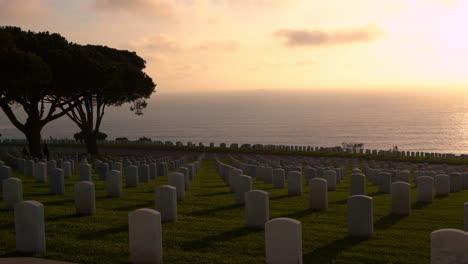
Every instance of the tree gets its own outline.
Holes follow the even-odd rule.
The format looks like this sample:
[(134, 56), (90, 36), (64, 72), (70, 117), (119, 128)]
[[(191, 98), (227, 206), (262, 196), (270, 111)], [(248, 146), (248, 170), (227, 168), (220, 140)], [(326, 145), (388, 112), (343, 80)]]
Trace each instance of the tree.
[[(80, 131), (80, 132), (74, 134), (74, 139), (79, 142), (84, 142), (86, 138), (84, 133), (82, 132), (84, 131)], [(96, 135), (97, 140), (106, 140), (107, 138), (107, 134), (100, 132)]]
[(88, 154), (98, 154), (97, 138), (106, 108), (110, 106), (120, 106), (125, 103), (131, 103), (130, 110), (139, 115), (143, 114), (143, 110), (147, 105), (145, 99), (149, 98), (154, 91), (156, 86), (148, 75), (143, 72), (146, 62), (135, 53), (130, 51), (113, 49), (105, 46), (87, 45), (86, 46), (74, 45), (73, 49), (79, 55), (76, 64), (81, 65), (82, 77), (79, 81), (82, 87), (86, 87), (86, 91), (81, 94), (82, 98), (69, 98), (74, 100), (68, 106), (70, 108), (72, 103), (76, 103), (77, 107), (73, 108), (67, 115), (83, 132)]
[[(73, 64), (73, 58), (70, 52), (70, 45), (67, 40), (58, 34), (51, 34), (47, 32), (39, 32), (23, 31), (17, 27), (0, 27), (0, 107), (14, 126), (24, 134), (28, 141), (30, 154), (37, 157), (42, 157), (41, 144), (41, 132), (43, 127), (50, 122), (68, 113), (79, 101), (77, 97), (81, 87), (74, 87), (71, 68)], [(21, 122), (13, 110), (20, 107), (23, 109), (27, 117), (25, 121)]]
[(361, 150), (363, 150), (364, 144), (364, 143), (345, 142), (344, 142), (342, 143), (342, 147), (345, 151), (353, 153), (360, 153)]

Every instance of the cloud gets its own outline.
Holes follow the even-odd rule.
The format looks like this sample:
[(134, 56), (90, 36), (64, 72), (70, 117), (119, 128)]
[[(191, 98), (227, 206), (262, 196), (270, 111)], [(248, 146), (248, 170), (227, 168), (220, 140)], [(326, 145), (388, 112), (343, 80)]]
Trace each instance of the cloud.
[(195, 50), (196, 49), (203, 51), (214, 51), (212, 50), (231, 52), (236, 50), (239, 46), (238, 42), (234, 40), (223, 40), (221, 41), (205, 41), (195, 46)]
[(97, 10), (104, 11), (110, 11), (126, 13), (137, 16), (141, 16), (142, 15), (152, 17), (170, 19), (174, 19), (177, 15), (178, 11), (176, 5), (173, 1), (167, 0), (94, 0), (94, 6)]
[(147, 37), (136, 40), (129, 42), (128, 47), (129, 49), (141, 51), (145, 52), (168, 53), (174, 53), (178, 52), (182, 49), (180, 45), (175, 41), (169, 37), (163, 34), (159, 34)]
[(288, 6), (297, 2), (299, 1), (297, 0), (225, 0), (226, 2), (229, 6), (242, 7), (266, 7), (270, 8), (272, 7), (276, 8), (280, 8)]
[(274, 36), (285, 40), (286, 45), (290, 47), (306, 46), (334, 45), (368, 41), (379, 37), (381, 31), (372, 26), (368, 26), (366, 27), (348, 29), (344, 29), (332, 31), (312, 30), (281, 29), (275, 32)]
[(10, 24), (19, 24), (28, 23), (41, 22), (56, 15), (50, 7), (48, 1), (30, 0), (0, 0), (0, 22), (3, 24), (9, 23)]

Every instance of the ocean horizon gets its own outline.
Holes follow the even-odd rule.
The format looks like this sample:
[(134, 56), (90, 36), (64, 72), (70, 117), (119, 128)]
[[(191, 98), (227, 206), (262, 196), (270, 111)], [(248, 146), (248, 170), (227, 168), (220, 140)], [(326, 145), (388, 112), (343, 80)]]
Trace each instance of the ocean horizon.
[[(320, 146), (327, 147), (340, 146), (342, 142), (363, 143), (366, 149), (388, 149), (398, 146), (399, 150), (463, 154), (468, 153), (468, 105), (462, 97), (411, 95), (360, 93), (323, 92), (283, 93), (258, 90), (254, 92), (238, 92), (205, 94), (155, 93), (149, 101), (149, 105), (142, 116), (135, 116), (127, 106), (107, 108), (101, 130), (111, 139), (118, 137), (127, 137), (133, 140), (143, 136), (162, 141), (166, 140), (209, 144), (232, 143)], [(42, 132), (42, 138), (73, 138), (73, 134), (79, 131), (76, 125), (65, 116), (47, 125)], [(0, 132), (3, 138), (24, 138), (21, 132), (14, 128), (3, 113), (0, 116)]]

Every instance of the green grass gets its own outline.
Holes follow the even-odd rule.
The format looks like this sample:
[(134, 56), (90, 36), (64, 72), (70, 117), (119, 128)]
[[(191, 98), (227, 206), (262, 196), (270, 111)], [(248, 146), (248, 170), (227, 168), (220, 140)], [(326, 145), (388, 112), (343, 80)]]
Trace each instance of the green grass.
[[(442, 228), (463, 228), (463, 203), (468, 201), (468, 190), (453, 194), (445, 198), (436, 198), (433, 204), (416, 204), (416, 190), (412, 188), (413, 211), (409, 217), (397, 217), (390, 214), (391, 207), (389, 194), (377, 194), (377, 188), (369, 183), (367, 191), (374, 199), (374, 225), (375, 235), (369, 240), (354, 239), (347, 237), (347, 206), (346, 202), (349, 192), (349, 173), (346, 178), (338, 187), (337, 191), (329, 192), (329, 209), (325, 211), (312, 211), (308, 209), (308, 193), (305, 185), (303, 195), (299, 197), (287, 197), (287, 189), (274, 189), (269, 185), (254, 181), (254, 189), (262, 189), (270, 193), (270, 218), (289, 217), (302, 221), (304, 263), (430, 263), (430, 232)], [(96, 186), (97, 216), (79, 217), (75, 215), (73, 196), (73, 186), (79, 176), (75, 174), (72, 180), (66, 180), (66, 195), (60, 196), (49, 195), (49, 184), (35, 183), (32, 179), (22, 176), (25, 200), (36, 200), (43, 203), (45, 207), (47, 252), (34, 256), (81, 263), (124, 263), (129, 261), (128, 244), (128, 213), (138, 208), (154, 208), (154, 187), (167, 183), (167, 177), (160, 177), (150, 183), (141, 184), (139, 188), (129, 189), (125, 188), (121, 198), (106, 198), (104, 184), (94, 176)], [(204, 161), (200, 172), (192, 182), (185, 201), (178, 204), (179, 216), (177, 223), (163, 223), (163, 256), (165, 263), (265, 263), (264, 234), (262, 230), (249, 229), (244, 227), (245, 216), (244, 207), (234, 204), (234, 196), (224, 184), (216, 172), (212, 161)], [(14, 224), (14, 213), (10, 211), (0, 211), (0, 257), (22, 256), (15, 251)]]

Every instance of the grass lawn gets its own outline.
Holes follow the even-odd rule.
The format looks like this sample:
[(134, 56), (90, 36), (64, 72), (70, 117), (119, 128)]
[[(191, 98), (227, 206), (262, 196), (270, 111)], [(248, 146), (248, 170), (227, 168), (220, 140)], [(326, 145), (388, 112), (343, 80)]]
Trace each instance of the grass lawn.
[[(468, 189), (445, 198), (436, 198), (433, 204), (416, 204), (416, 188), (412, 188), (413, 211), (409, 217), (397, 217), (390, 214), (391, 207), (389, 194), (377, 194), (377, 187), (368, 183), (367, 193), (374, 198), (374, 237), (368, 240), (352, 239), (347, 236), (347, 198), (349, 194), (349, 171), (347, 176), (338, 187), (337, 191), (329, 192), (329, 209), (325, 211), (312, 211), (308, 209), (308, 188), (304, 185), (304, 194), (299, 197), (287, 197), (287, 189), (273, 189), (271, 185), (254, 181), (254, 189), (262, 189), (270, 193), (270, 218), (289, 217), (302, 221), (304, 263), (430, 263), (430, 232), (443, 228), (452, 228), (463, 229), (463, 203), (468, 201)], [(73, 188), (79, 176), (75, 173), (72, 179), (66, 180), (66, 194), (62, 196), (49, 195), (49, 184), (41, 184), (16, 173), (15, 177), (22, 178), (23, 184), (24, 200), (37, 200), (45, 205), (46, 239), (47, 252), (34, 257), (46, 258), (81, 263), (124, 263), (129, 261), (128, 242), (128, 213), (138, 208), (154, 208), (154, 186), (167, 184), (167, 177), (158, 177), (156, 181), (140, 184), (140, 188), (125, 188), (121, 198), (107, 198), (104, 184), (95, 174), (97, 215), (90, 217), (79, 217), (75, 215)], [(198, 175), (192, 182), (185, 201), (178, 204), (178, 222), (163, 224), (164, 263), (265, 263), (264, 234), (262, 230), (244, 228), (245, 207), (234, 204), (234, 196), (224, 184), (216, 172), (213, 161), (204, 161)], [(15, 251), (14, 212), (0, 210), (0, 257), (25, 256)]]

